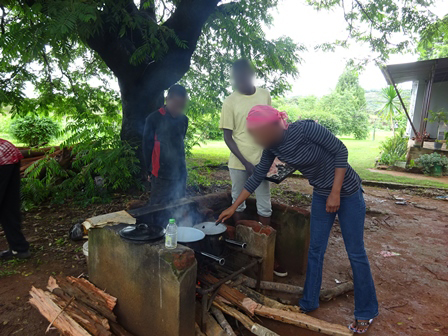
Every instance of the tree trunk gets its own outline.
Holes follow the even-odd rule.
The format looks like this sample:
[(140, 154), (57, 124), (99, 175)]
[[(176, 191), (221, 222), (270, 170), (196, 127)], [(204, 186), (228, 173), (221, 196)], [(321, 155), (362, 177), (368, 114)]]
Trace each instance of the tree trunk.
[(146, 117), (152, 112), (161, 107), (164, 103), (164, 88), (159, 86), (154, 80), (147, 81), (146, 83), (141, 82), (131, 83), (128, 81), (119, 80), (122, 104), (122, 110), (123, 116), (122, 120), (121, 139), (136, 147), (137, 153), (136, 151), (137, 156), (140, 161), (140, 166), (143, 167), (144, 161), (143, 162), (142, 143)]

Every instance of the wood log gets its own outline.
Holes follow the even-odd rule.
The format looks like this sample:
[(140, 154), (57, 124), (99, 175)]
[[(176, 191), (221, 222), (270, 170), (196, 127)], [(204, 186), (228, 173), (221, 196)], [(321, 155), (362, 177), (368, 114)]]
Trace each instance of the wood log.
[(247, 287), (242, 285), (239, 285), (235, 287), (250, 298), (259, 303), (268, 307), (273, 308), (289, 311), (300, 312), (300, 307), (296, 306), (288, 305), (283, 304), (275, 300), (261, 294)]
[(314, 331), (327, 335), (340, 336), (350, 336), (354, 334), (346, 327), (341, 325), (331, 323), (314, 318), (305, 314), (281, 310), (260, 305), (256, 308), (255, 313), (258, 315), (286, 323), (294, 325)]
[[(281, 283), (261, 281), (260, 285), (260, 289), (267, 290), (282, 292), (291, 294), (295, 294), (299, 295), (303, 294), (303, 288), (299, 286), (292, 285)], [(333, 288), (321, 290), (320, 293), (320, 300), (325, 301), (329, 301), (334, 298), (347, 292), (353, 290), (353, 282), (350, 281), (339, 285)], [(242, 284), (250, 288), (256, 288), (256, 280), (252, 278), (243, 275), (239, 278)]]
[(92, 335), (80, 325), (56, 304), (51, 298), (51, 293), (39, 289), (32, 286), (30, 293), (31, 297), (29, 301), (31, 305), (38, 309), (41, 314), (50, 322), (53, 322), (53, 325), (65, 335), (78, 336), (87, 336)]
[(326, 289), (320, 291), (320, 295), (319, 297), (321, 301), (329, 301), (338, 296), (346, 293), (350, 291), (354, 290), (354, 284), (352, 281), (348, 281), (348, 282), (340, 284), (334, 288)]
[(259, 324), (252, 321), (249, 317), (237, 310), (223, 303), (219, 299), (213, 301), (213, 305), (228, 315), (231, 316), (241, 322), (244, 327), (254, 334), (258, 336), (281, 336), (274, 332), (264, 327)]
[[(238, 307), (251, 316), (253, 316), (255, 308), (258, 304), (254, 301), (236, 289), (229, 286), (223, 283), (218, 290), (218, 294), (220, 295)], [(211, 274), (201, 275), (201, 281), (205, 281), (207, 283), (213, 284), (220, 281)]]
[[(303, 293), (303, 288), (298, 286), (281, 283), (265, 281), (261, 281), (260, 285), (260, 289), (276, 291), (299, 295)], [(250, 288), (256, 288), (256, 280), (252, 278), (242, 275), (242, 284)]]
[(114, 336), (133, 336), (132, 334), (125, 329), (119, 324), (115, 322), (111, 321), (108, 321), (110, 326), (110, 330)]
[(116, 317), (112, 311), (116, 304), (117, 299), (94, 286), (93, 284), (86, 280), (81, 278), (68, 277), (66, 278), (61, 276), (56, 278), (50, 277), (47, 287), (52, 292), (55, 288), (59, 288), (71, 297), (74, 296), (76, 300), (83, 303), (96, 311), (109, 320), (116, 322)]
[(203, 334), (198, 324), (196, 322), (195, 324), (195, 335), (198, 336), (207, 336), (204, 333)]
[(219, 309), (215, 307), (211, 307), (211, 311), (214, 317), (215, 317), (217, 321), (226, 333), (229, 336), (236, 336), (232, 328), (222, 313)]
[(43, 156), (49, 152), (49, 151), (53, 150), (55, 151), (60, 150), (60, 146), (56, 146), (52, 147), (48, 147), (36, 149), (29, 148), (25, 149), (20, 149), (20, 151), (22, 155), (25, 159), (30, 158), (41, 156)]
[[(100, 336), (110, 336), (113, 334), (109, 331), (110, 327), (108, 320), (100, 315), (94, 310), (78, 301), (77, 303), (76, 299), (70, 303), (71, 297), (67, 301), (67, 296), (60, 288), (56, 288), (50, 296), (55, 303), (65, 311), (78, 323), (85, 329), (93, 335)], [(55, 294), (59, 292), (59, 295)]]
[(226, 333), (218, 323), (210, 314), (211, 313), (206, 313), (204, 322), (205, 326), (205, 330), (204, 331), (207, 336), (226, 336)]

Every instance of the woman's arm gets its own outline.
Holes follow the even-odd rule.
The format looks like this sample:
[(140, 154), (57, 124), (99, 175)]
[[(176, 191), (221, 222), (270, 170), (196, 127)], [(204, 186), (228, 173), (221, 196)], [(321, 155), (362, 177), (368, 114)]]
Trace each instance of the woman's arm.
[(326, 207), (326, 211), (330, 213), (333, 213), (338, 211), (339, 210), (340, 202), (340, 194), (345, 175), (346, 171), (346, 168), (335, 168), (335, 175), (332, 190), (328, 198), (327, 197)]
[(335, 156), (335, 174), (332, 189), (326, 203), (326, 211), (330, 213), (338, 212), (340, 204), (340, 195), (348, 163), (348, 152), (346, 146), (337, 137), (324, 127), (314, 122), (310, 122), (304, 125), (304, 132), (308, 139), (324, 148)]
[(240, 194), (237, 199), (232, 205), (232, 206), (222, 212), (219, 217), (217, 221), (218, 223), (220, 222), (224, 222), (232, 217), (239, 205), (241, 205), (251, 194), (250, 192), (245, 189), (243, 189), (243, 190)]
[(243, 190), (231, 207), (222, 212), (219, 217), (217, 222), (223, 222), (231, 217), (232, 217), (239, 205), (241, 205), (258, 187), (264, 179), (269, 171), (270, 168), (275, 159), (275, 155), (268, 150), (264, 150), (260, 163), (256, 165), (253, 175), (249, 178), (245, 185)]

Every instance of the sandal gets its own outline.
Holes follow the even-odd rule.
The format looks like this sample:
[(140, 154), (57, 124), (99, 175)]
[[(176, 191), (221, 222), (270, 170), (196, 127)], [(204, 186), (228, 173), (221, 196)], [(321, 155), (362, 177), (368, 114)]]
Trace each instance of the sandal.
[[(371, 319), (367, 321), (356, 320), (356, 326), (355, 328), (354, 323), (350, 324), (348, 327), (352, 332), (362, 334), (362, 333), (366, 333), (373, 321), (373, 319)], [(356, 328), (359, 326), (366, 327), (365, 329), (360, 329)]]

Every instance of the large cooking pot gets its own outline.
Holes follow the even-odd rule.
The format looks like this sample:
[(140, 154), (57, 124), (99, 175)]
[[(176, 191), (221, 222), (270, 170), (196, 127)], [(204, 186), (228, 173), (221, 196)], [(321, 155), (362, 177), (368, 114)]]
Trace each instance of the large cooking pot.
[(201, 250), (218, 256), (223, 254), (225, 247), (225, 234), (228, 228), (223, 224), (218, 224), (218, 225), (214, 222), (204, 222), (194, 226), (194, 228), (199, 230), (205, 234), (205, 238), (201, 242), (202, 248)]
[(212, 254), (207, 252), (203, 250), (202, 246), (203, 240), (204, 242), (205, 233), (195, 228), (187, 227), (178, 227), (177, 236), (178, 243), (185, 245), (193, 249), (196, 253), (208, 258), (213, 259), (221, 265), (225, 265), (225, 259)]
[(200, 230), (205, 234), (205, 238), (201, 242), (202, 247), (202, 251), (204, 251), (216, 255), (222, 255), (225, 249), (225, 245), (228, 244), (241, 248), (246, 248), (246, 243), (240, 242), (234, 240), (226, 239), (226, 235), (227, 227), (223, 224), (217, 224), (214, 222), (206, 222), (198, 224), (193, 227)]

